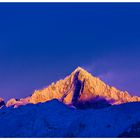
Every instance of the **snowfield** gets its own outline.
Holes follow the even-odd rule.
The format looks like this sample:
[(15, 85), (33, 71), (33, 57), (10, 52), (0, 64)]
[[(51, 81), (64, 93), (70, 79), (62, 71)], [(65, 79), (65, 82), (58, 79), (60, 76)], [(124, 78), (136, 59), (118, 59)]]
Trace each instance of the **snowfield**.
[[(30, 104), (16, 108), (11, 107), (9, 108), (3, 107), (0, 111), (0, 137), (121, 137), (127, 137), (128, 135), (125, 136), (126, 132), (128, 133), (132, 130), (132, 126), (139, 124), (140, 118), (140, 102), (129, 103), (113, 106), (108, 107), (100, 109), (92, 109), (80, 110), (68, 107), (62, 103), (55, 99), (44, 103), (35, 104), (37, 105)], [(128, 136), (137, 137), (140, 132), (140, 125), (137, 125), (137, 129), (135, 129), (135, 134)]]

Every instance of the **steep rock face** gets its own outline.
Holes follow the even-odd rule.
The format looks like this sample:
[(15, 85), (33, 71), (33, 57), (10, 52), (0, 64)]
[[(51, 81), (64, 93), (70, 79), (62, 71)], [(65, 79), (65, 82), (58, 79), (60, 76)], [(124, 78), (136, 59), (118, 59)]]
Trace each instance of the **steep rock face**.
[(129, 102), (133, 102), (140, 101), (140, 97), (135, 96), (131, 96), (128, 92), (125, 91), (125, 92), (118, 90), (114, 87), (112, 87), (106, 84), (100, 80), (100, 79), (93, 76), (82, 68), (79, 67), (68, 76), (63, 80), (61, 80), (55, 83), (53, 83), (49, 86), (41, 90), (38, 90), (34, 92), (30, 98), (30, 103), (34, 103), (35, 104), (41, 102), (45, 102), (49, 100), (51, 100), (55, 98), (65, 103), (66, 104), (70, 104), (74, 105), (81, 102), (83, 103), (89, 101), (93, 101), (98, 97), (105, 99), (105, 100), (111, 104), (119, 104)]

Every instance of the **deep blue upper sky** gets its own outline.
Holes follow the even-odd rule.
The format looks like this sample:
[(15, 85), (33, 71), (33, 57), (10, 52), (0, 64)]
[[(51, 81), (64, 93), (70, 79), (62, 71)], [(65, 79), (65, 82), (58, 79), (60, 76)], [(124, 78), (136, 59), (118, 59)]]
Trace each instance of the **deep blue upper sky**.
[(34, 90), (42, 88), (46, 86), (52, 82), (60, 79), (71, 73), (77, 66), (83, 67), (94, 75), (99, 77), (105, 82), (122, 90), (126, 90), (135, 95), (140, 95), (140, 4), (126, 3), (80, 3), (10, 3), (0, 3), (0, 97), (7, 99), (14, 97), (19, 98), (31, 95)]

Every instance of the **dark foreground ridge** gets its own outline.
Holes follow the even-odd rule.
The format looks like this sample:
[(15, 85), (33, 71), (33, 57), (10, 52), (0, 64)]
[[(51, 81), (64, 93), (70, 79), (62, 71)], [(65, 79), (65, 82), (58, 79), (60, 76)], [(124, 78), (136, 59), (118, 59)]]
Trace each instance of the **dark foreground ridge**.
[[(6, 108), (3, 107), (0, 111), (0, 137), (132, 137), (139, 137), (140, 129), (140, 124), (139, 126), (140, 118), (140, 103), (129, 103), (118, 105), (111, 106), (109, 107), (96, 110), (97, 109), (77, 110), (79, 109), (70, 108), (58, 100), (54, 99), (54, 100), (43, 103), (35, 104), (37, 105), (30, 104), (13, 109), (12, 107)], [(130, 132), (127, 130), (131, 130)]]

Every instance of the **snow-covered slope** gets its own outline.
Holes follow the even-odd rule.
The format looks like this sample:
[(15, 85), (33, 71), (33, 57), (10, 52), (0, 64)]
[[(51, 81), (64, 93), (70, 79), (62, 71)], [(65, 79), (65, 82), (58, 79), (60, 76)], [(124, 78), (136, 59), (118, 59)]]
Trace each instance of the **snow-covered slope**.
[(41, 103), (33, 105), (34, 104), (29, 104), (15, 109), (11, 107), (8, 108), (4, 107), (0, 110), (0, 137), (116, 137), (120, 136), (124, 132), (132, 125), (140, 121), (140, 103), (138, 102), (116, 105), (101, 109), (94, 109), (78, 110), (67, 106), (55, 99), (45, 103)]

